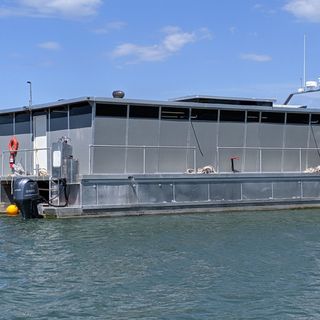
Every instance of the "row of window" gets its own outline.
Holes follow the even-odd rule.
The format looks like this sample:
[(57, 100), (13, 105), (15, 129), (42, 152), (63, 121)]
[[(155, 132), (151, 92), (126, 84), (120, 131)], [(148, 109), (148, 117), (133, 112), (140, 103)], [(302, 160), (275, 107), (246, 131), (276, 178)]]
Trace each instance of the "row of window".
[[(284, 124), (286, 119), (286, 124), (309, 124), (310, 118), (310, 114), (306, 113), (294, 113), (274, 112), (245, 111), (235, 110), (220, 110), (219, 121), (224, 122), (250, 122), (273, 123)], [(159, 117), (164, 120), (189, 120), (190, 114), (190, 108), (181, 108), (161, 107), (161, 114), (160, 111), (160, 107), (133, 105), (129, 109), (129, 118), (159, 119)], [(96, 111), (96, 115), (99, 117), (119, 117), (126, 118), (128, 114), (127, 105), (119, 105), (97, 104)], [(206, 109), (191, 109), (191, 121), (218, 121), (218, 110)], [(311, 124), (316, 125), (320, 125), (320, 114), (311, 114)]]
[[(131, 105), (128, 111), (127, 105), (96, 104), (96, 117), (118, 117), (125, 118), (129, 115), (130, 118), (158, 119), (169, 120), (180, 120), (203, 121), (216, 121), (227, 122), (245, 122), (277, 123), (282, 124), (286, 122), (288, 124), (303, 124), (308, 125), (311, 119), (311, 125), (320, 125), (320, 114), (296, 113), (272, 112), (246, 111), (234, 110), (224, 110), (202, 109), (176, 108), (151, 106)], [(6, 114), (0, 115), (0, 135), (7, 135), (31, 133), (31, 120), (32, 116), (43, 115), (47, 115), (47, 124), (48, 130), (52, 131), (90, 127), (92, 123), (92, 107), (87, 103), (79, 103), (68, 106), (64, 106), (30, 113), (29, 111), (12, 114)]]
[(0, 135), (27, 134), (31, 133), (31, 117), (42, 115), (47, 115), (47, 126), (50, 131), (73, 129), (85, 127), (90, 127), (92, 122), (92, 109), (90, 105), (81, 103), (70, 106), (69, 111), (69, 117), (68, 114), (68, 107), (66, 106), (49, 110), (34, 111), (31, 115), (29, 111), (12, 114), (6, 114), (0, 115)]

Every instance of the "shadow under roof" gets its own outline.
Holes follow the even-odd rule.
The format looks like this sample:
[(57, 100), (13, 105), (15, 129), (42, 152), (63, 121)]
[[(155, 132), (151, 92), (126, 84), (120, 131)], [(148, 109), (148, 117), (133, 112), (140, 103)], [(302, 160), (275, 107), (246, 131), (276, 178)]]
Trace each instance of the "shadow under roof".
[(275, 99), (263, 99), (249, 98), (227, 97), (205, 96), (207, 95), (192, 95), (194, 96), (189, 96), (177, 98), (176, 98), (171, 101), (182, 102), (196, 102), (200, 103), (219, 104), (226, 104), (252, 106), (268, 106), (272, 107), (274, 102), (275, 102)]

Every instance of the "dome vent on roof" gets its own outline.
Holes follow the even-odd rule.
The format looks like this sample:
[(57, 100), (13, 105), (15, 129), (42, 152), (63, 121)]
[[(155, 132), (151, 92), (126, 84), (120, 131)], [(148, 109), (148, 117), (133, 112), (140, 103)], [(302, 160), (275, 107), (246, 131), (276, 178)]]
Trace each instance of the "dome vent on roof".
[(125, 94), (123, 91), (119, 90), (116, 90), (112, 92), (113, 99), (114, 98), (120, 98), (120, 99), (124, 98)]

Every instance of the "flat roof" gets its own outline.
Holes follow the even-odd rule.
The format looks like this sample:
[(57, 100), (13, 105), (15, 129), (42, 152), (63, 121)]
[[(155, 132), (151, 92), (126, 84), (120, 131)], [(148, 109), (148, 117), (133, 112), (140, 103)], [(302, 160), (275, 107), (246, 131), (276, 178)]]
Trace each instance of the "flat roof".
[[(0, 110), (0, 114), (14, 113), (26, 111), (32, 111), (45, 109), (49, 109), (61, 106), (85, 102), (92, 103), (121, 104), (138, 104), (146, 106), (158, 106), (181, 107), (186, 107), (210, 109), (212, 108), (216, 109), (219, 108), (237, 110), (271, 111), (288, 112), (313, 112), (320, 113), (320, 109), (314, 108), (306, 108), (305, 106), (285, 105), (285, 106), (274, 104), (275, 99), (264, 99), (244, 98), (226, 97), (204, 96), (196, 95), (194, 96), (184, 97), (173, 100), (166, 101), (141, 99), (135, 99), (104, 97), (99, 97), (87, 96), (70, 99), (60, 99), (56, 101), (47, 103), (28, 106), (24, 106), (16, 108), (8, 108)], [(200, 99), (200, 101), (194, 101), (194, 99)], [(262, 103), (260, 104), (255, 104), (255, 102)], [(222, 103), (218, 101), (226, 102)]]

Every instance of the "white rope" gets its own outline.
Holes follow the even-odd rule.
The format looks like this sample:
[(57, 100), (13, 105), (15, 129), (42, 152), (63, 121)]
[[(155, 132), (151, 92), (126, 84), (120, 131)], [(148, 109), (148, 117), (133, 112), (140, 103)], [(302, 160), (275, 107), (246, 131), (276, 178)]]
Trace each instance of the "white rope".
[(187, 169), (186, 173), (191, 174), (212, 174), (216, 173), (216, 171), (214, 167), (210, 165), (209, 165), (199, 168), (196, 170), (189, 168), (191, 169)]

